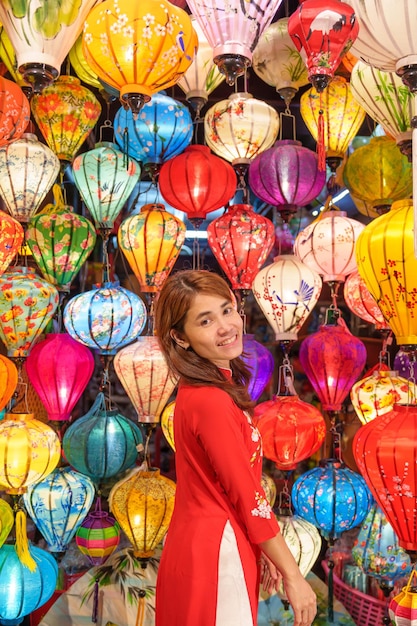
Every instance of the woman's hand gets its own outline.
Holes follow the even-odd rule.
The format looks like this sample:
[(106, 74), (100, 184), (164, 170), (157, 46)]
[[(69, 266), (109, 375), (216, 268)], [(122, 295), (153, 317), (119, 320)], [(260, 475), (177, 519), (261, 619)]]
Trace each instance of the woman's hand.
[(317, 602), (316, 595), (307, 581), (301, 575), (295, 580), (288, 580), (284, 579), (284, 585), (285, 593), (294, 613), (294, 626), (311, 626), (317, 612)]
[(261, 581), (263, 588), (266, 593), (271, 594), (274, 590), (278, 592), (282, 579), (282, 575), (276, 567), (272, 562), (266, 555), (262, 553), (261, 556)]

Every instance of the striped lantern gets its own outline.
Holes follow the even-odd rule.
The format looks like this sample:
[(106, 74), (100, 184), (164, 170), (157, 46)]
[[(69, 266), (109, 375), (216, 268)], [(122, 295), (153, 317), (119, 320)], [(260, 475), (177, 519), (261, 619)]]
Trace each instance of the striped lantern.
[(100, 500), (98, 498), (95, 510), (89, 513), (76, 532), (75, 539), (77, 545), (82, 554), (86, 555), (92, 566), (102, 565), (107, 559), (116, 549), (120, 541), (120, 527), (116, 520), (107, 512), (101, 510)]

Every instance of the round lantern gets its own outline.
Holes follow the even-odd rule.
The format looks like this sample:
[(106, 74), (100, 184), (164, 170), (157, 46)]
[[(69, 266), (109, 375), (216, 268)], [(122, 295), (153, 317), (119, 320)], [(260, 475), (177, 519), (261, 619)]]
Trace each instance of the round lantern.
[(245, 92), (231, 94), (228, 99), (217, 102), (207, 111), (204, 117), (204, 127), (205, 143), (216, 155), (223, 158), (234, 166), (247, 165), (253, 157), (272, 146), (277, 138), (279, 127), (279, 117), (277, 111), (265, 102), (255, 98), (251, 94)]
[(0, 194), (5, 203), (10, 214), (20, 222), (27, 222), (38, 209), (57, 178), (60, 168), (59, 158), (48, 147), (38, 141), (36, 135), (29, 133), (24, 133), (20, 139), (0, 148)]
[(0, 276), (6, 270), (19, 251), (24, 241), (24, 231), (22, 225), (10, 215), (0, 210)]
[(316, 467), (301, 475), (295, 482), (292, 489), (292, 502), (295, 513), (316, 526), (325, 538), (332, 541), (337, 538), (344, 532), (361, 524), (368, 513), (371, 503), (371, 494), (363, 477), (359, 474), (333, 460), (326, 460), (320, 467)]
[(88, 64), (106, 84), (120, 91), (120, 98), (137, 114), (144, 102), (149, 101), (153, 93), (174, 85), (191, 64), (195, 50), (198, 46), (197, 36), (192, 27), (191, 19), (185, 11), (175, 6), (166, 0), (151, 0), (145, 4), (133, 3), (128, 0), (105, 0), (92, 9), (84, 26), (83, 41), (83, 50)]
[(137, 459), (139, 447), (142, 443), (142, 434), (138, 426), (131, 420), (125, 417), (117, 409), (107, 409), (103, 393), (99, 393), (91, 409), (84, 415), (73, 422), (65, 432), (62, 443), (65, 456), (68, 462), (78, 471), (90, 477), (94, 482), (99, 483), (124, 471), (134, 465)]
[(388, 614), (392, 624), (396, 626), (415, 626), (417, 620), (415, 618), (417, 606), (416, 577), (416, 571), (414, 568), (409, 577), (407, 584), (403, 587), (401, 592), (393, 598), (391, 600), (388, 607)]
[(52, 472), (59, 462), (61, 449), (59, 438), (51, 427), (34, 418), (33, 414), (7, 413), (4, 419), (0, 421), (0, 484), (7, 493), (18, 494), (23, 493), (32, 483), (36, 483)]
[(95, 491), (94, 485), (90, 478), (69, 467), (59, 467), (46, 477), (29, 487), (23, 497), (25, 506), (29, 514), (48, 545), (48, 549), (52, 552), (62, 552), (66, 550), (80, 525), (86, 517), (94, 499)]
[(73, 409), (84, 391), (94, 371), (94, 357), (89, 349), (66, 333), (57, 334), (51, 333), (33, 347), (24, 365), (30, 381), (41, 400), (48, 414), (48, 419), (55, 421), (69, 420)]
[(16, 83), (1, 76), (0, 79), (0, 146), (7, 144), (20, 138), (27, 128), (30, 118), (30, 107), (28, 99), (21, 89)]
[(326, 178), (326, 172), (318, 169), (318, 159), (316, 153), (302, 146), (300, 142), (292, 140), (278, 140), (272, 147), (255, 157), (250, 164), (248, 177), (250, 187), (255, 194), (264, 201), (277, 207), (283, 217), (290, 216), (296, 212), (299, 207), (306, 205), (318, 196), (323, 188)]
[(309, 79), (318, 91), (323, 91), (328, 85), (341, 61), (342, 56), (350, 49), (358, 34), (359, 26), (353, 10), (348, 4), (334, 0), (304, 0), (289, 18), (288, 25), (288, 32), (304, 60), (307, 66)]
[(106, 283), (105, 285), (77, 295), (70, 299), (64, 310), (64, 324), (67, 331), (73, 338), (91, 348), (99, 350), (101, 354), (113, 355), (118, 349), (135, 340), (142, 331), (146, 323), (147, 318), (146, 307), (141, 298), (132, 292), (113, 283)]
[(40, 130), (48, 145), (62, 162), (70, 162), (77, 153), (98, 121), (101, 113), (101, 106), (94, 93), (82, 85), (80, 80), (73, 76), (60, 76), (53, 84), (47, 87), (39, 94), (34, 94), (31, 100), (31, 110)]
[(142, 292), (157, 292), (163, 285), (177, 260), (185, 239), (186, 226), (182, 221), (167, 211), (163, 204), (148, 204), (143, 206), (138, 214), (126, 218), (120, 225), (118, 232), (118, 243), (131, 268), (139, 282)]
[(97, 228), (103, 231), (111, 231), (115, 221), (132, 191), (140, 176), (140, 167), (138, 163), (119, 150), (112, 144), (101, 143), (94, 148), (76, 157), (73, 162), (72, 167), (75, 184), (83, 200), (91, 214)]
[(209, 147), (200, 145), (191, 145), (184, 149), (183, 153), (164, 163), (161, 168), (158, 181), (161, 194), (165, 201), (173, 207), (186, 213), (189, 219), (195, 220), (197, 224), (204, 219), (208, 213), (226, 205), (231, 199), (235, 193), (237, 184), (236, 174), (231, 165), (222, 159), (212, 154)]
[(384, 318), (380, 309), (372, 295), (370, 293), (363, 279), (360, 275), (358, 271), (353, 271), (347, 278), (344, 284), (344, 300), (350, 311), (360, 318), (370, 323), (375, 325), (376, 329), (387, 329), (388, 325)]
[(173, 451), (176, 452), (174, 437), (174, 429), (173, 420), (175, 408), (175, 400), (167, 404), (163, 410), (161, 414), (160, 420), (161, 424), (161, 428), (165, 438)]
[(207, 228), (208, 243), (216, 259), (230, 281), (233, 290), (250, 290), (255, 276), (266, 260), (273, 247), (275, 239), (274, 223), (267, 218), (255, 213), (251, 205), (245, 204), (230, 205), (226, 212), (221, 216), (210, 222)]
[(274, 357), (269, 349), (254, 339), (254, 335), (245, 334), (243, 337), (243, 350), (242, 357), (250, 372), (250, 379), (248, 389), (250, 395), (253, 401), (257, 401), (264, 391), (272, 376), (274, 367)]
[(361, 373), (366, 362), (367, 354), (365, 345), (360, 339), (352, 335), (345, 324), (327, 324), (320, 326), (318, 331), (308, 336), (301, 342), (299, 356), (300, 362), (321, 403), (323, 410), (330, 411), (339, 411), (353, 384)]
[(45, 604), (52, 596), (56, 588), (58, 577), (58, 565), (55, 558), (45, 550), (35, 546), (30, 546), (30, 553), (36, 564), (36, 568), (33, 572), (20, 561), (14, 545), (3, 545), (0, 549), (0, 624), (11, 625), (21, 624), (26, 617)]
[(102, 90), (103, 89), (102, 85), (98, 79), (97, 74), (91, 69), (86, 60), (82, 46), (82, 32), (76, 40), (69, 51), (68, 58), (70, 63), (79, 79), (86, 84)]
[(139, 421), (145, 423), (158, 423), (161, 413), (174, 390), (177, 383), (169, 370), (164, 356), (160, 349), (158, 339), (153, 336), (144, 336), (138, 338), (136, 342), (118, 351), (114, 359), (114, 369), (121, 383), (137, 412)]
[(297, 340), (297, 334), (317, 302), (322, 289), (322, 282), (319, 274), (300, 261), (293, 255), (284, 255), (275, 257), (274, 262), (259, 271), (255, 278), (252, 286), (253, 294), (268, 322), (274, 331), (276, 341), (293, 341)]
[(319, 410), (312, 405), (301, 400), (296, 396), (275, 396), (273, 400), (263, 402), (255, 407), (256, 424), (262, 437), (264, 456), (275, 463), (277, 468), (285, 471), (294, 470), (299, 462), (307, 459), (319, 449), (325, 439), (326, 431), (325, 421)]
[(53, 317), (58, 305), (59, 296), (57, 290), (47, 281), (41, 278), (34, 272), (25, 267), (15, 267), (14, 271), (6, 272), (0, 277), (0, 309), (2, 313), (0, 317), (0, 336), (7, 349), (7, 356), (21, 358), (27, 357), (32, 347)]
[(408, 161), (407, 157), (401, 154), (399, 148), (391, 137), (384, 136), (371, 138), (368, 144), (357, 149), (352, 153), (347, 161), (343, 171), (343, 178), (346, 186), (354, 196), (372, 204), (372, 207), (381, 212), (387, 211), (394, 201), (410, 197), (412, 193), (412, 166)]
[(331, 210), (326, 212), (300, 232), (295, 239), (294, 248), (294, 253), (303, 263), (322, 276), (324, 282), (343, 282), (349, 274), (357, 269), (355, 250), (357, 239), (364, 228), (364, 224), (347, 216), (345, 212), (336, 210)]
[(408, 345), (415, 346), (417, 342), (417, 319), (413, 314), (416, 303), (415, 294), (417, 290), (417, 260), (414, 254), (414, 226), (412, 200), (395, 201), (390, 211), (370, 222), (361, 233), (356, 244), (356, 253), (358, 265), (358, 270), (379, 307), (384, 317), (395, 336), (398, 345)]
[(146, 562), (154, 553), (156, 547), (163, 539), (168, 529), (174, 507), (175, 491), (175, 482), (161, 475), (159, 469), (153, 468), (139, 467), (132, 471), (128, 477), (123, 479), (114, 485), (109, 496), (109, 507), (115, 518), (133, 546), (135, 556), (146, 566)]
[(149, 166), (157, 166), (181, 153), (191, 142), (193, 134), (193, 125), (191, 115), (187, 106), (162, 92), (154, 94), (151, 101), (145, 104), (138, 115), (134, 115), (130, 109), (126, 110), (122, 107), (117, 111), (114, 119), (115, 139), (120, 149), (131, 157)]
[(84, 520), (77, 530), (75, 537), (76, 543), (79, 549), (88, 559), (92, 566), (98, 566), (103, 564), (116, 549), (120, 542), (120, 527), (114, 518), (105, 511), (96, 506), (96, 510), (90, 512)]

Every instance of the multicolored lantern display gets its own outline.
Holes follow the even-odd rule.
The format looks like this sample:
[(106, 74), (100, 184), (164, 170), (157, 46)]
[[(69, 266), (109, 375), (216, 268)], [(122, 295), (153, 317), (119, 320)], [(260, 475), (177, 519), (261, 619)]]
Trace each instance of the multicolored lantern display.
[(51, 333), (33, 347), (25, 362), (25, 367), (30, 381), (41, 400), (48, 414), (48, 419), (55, 421), (69, 420), (73, 409), (84, 391), (94, 371), (94, 358), (90, 349), (74, 339), (68, 333)]
[(1, 76), (0, 79), (0, 146), (7, 144), (20, 138), (27, 128), (30, 118), (30, 107), (28, 99), (22, 90), (16, 83)]
[(254, 335), (248, 334), (243, 335), (243, 350), (242, 357), (250, 372), (250, 378), (248, 390), (252, 400), (256, 402), (261, 396), (269, 382), (272, 376), (274, 367), (274, 359), (273, 355), (269, 349), (261, 343), (255, 340)]
[(0, 275), (3, 274), (17, 254), (21, 247), (24, 240), (24, 231), (22, 225), (14, 218), (3, 211), (0, 211)]
[[(86, 555), (92, 566), (102, 565), (107, 559), (116, 549), (120, 542), (120, 527), (114, 518), (105, 511), (100, 510), (102, 509), (97, 504), (95, 510), (90, 512), (76, 531), (75, 539), (78, 547), (82, 554)], [(101, 502), (98, 498), (97, 503)]]
[(374, 298), (370, 293), (363, 279), (358, 271), (353, 271), (346, 279), (344, 286), (344, 299), (346, 304), (351, 311), (360, 318), (370, 323), (375, 325), (376, 329), (380, 330), (389, 328), (387, 323), (381, 311)]

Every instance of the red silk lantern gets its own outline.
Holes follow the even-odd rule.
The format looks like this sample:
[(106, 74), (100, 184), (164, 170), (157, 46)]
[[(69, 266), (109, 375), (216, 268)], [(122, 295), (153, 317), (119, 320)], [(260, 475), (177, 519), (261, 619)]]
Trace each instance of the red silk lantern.
[(235, 194), (237, 181), (235, 171), (230, 164), (221, 158), (213, 155), (207, 146), (199, 145), (190, 145), (182, 153), (163, 164), (161, 168), (158, 181), (161, 194), (167, 203), (177, 209), (185, 212), (190, 220), (203, 220), (209, 212), (213, 211), (227, 204)]
[(271, 220), (256, 213), (250, 204), (237, 204), (229, 207), (225, 214), (211, 222), (207, 228), (209, 246), (218, 262), (230, 281), (233, 289), (250, 290), (255, 276), (266, 260), (273, 247), (275, 239), (275, 233), (274, 226)]
[(1, 76), (0, 77), (0, 146), (7, 144), (21, 137), (27, 128), (30, 118), (30, 107), (28, 99), (22, 90), (16, 83)]
[(305, 62), (308, 70), (309, 79), (320, 93), (329, 83), (341, 61), (342, 57), (350, 48), (358, 35), (359, 27), (354, 11), (348, 4), (335, 0), (305, 0), (291, 16), (288, 21), (288, 31), (290, 36)]
[(46, 409), (49, 420), (64, 421), (70, 418), (72, 410), (84, 391), (93, 373), (94, 367), (94, 359), (91, 350), (66, 333), (58, 334), (52, 333), (33, 347), (25, 363), (26, 370), (30, 381)]
[(7, 269), (11, 262), (18, 252), (24, 240), (24, 231), (22, 226), (15, 218), (0, 210), (0, 276)]
[(263, 448), (265, 457), (275, 462), (277, 468), (283, 470), (293, 470), (298, 463), (308, 458), (319, 449), (326, 436), (326, 425), (323, 417), (319, 410), (312, 405), (301, 400), (296, 396), (277, 396), (272, 400), (266, 401), (256, 406), (255, 411), (256, 424), (262, 436)]

